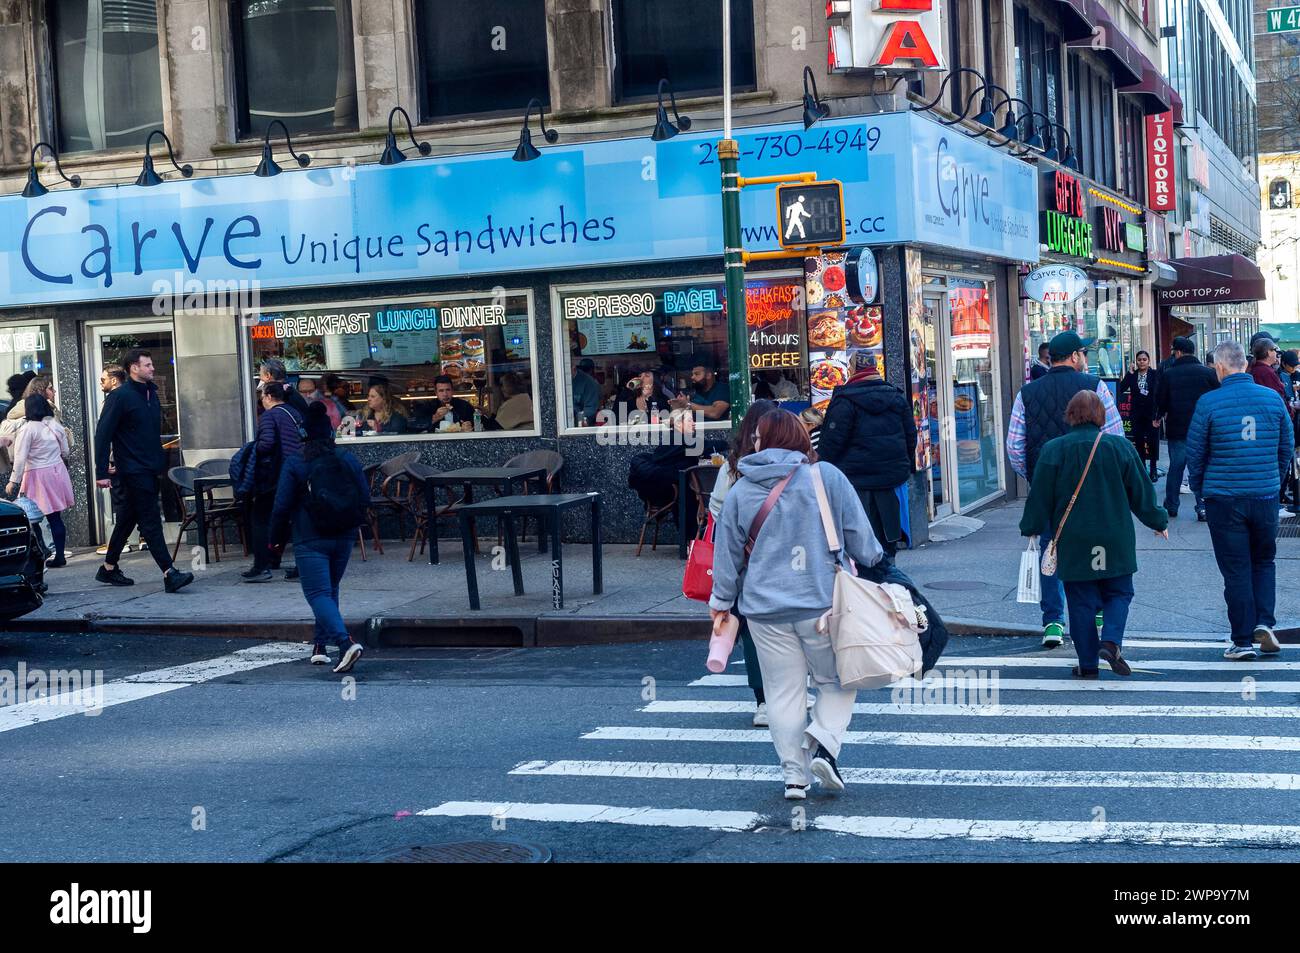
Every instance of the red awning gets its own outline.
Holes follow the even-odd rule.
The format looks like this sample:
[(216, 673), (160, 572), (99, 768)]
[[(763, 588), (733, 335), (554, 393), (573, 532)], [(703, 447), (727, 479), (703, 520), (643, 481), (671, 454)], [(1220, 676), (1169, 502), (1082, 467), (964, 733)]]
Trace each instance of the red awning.
[(1155, 67), (1144, 57), (1143, 77), (1140, 83), (1117, 87), (1118, 93), (1139, 97), (1145, 114), (1150, 115), (1171, 111), (1173, 107), (1173, 89)]
[(1087, 0), (1087, 15), (1097, 26), (1092, 36), (1070, 41), (1066, 44), (1073, 48), (1088, 48), (1106, 56), (1113, 68), (1115, 86), (1138, 84), (1143, 80), (1143, 66), (1145, 58), (1137, 48), (1121, 31), (1098, 0)]
[(1157, 299), (1161, 305), (1210, 304), (1256, 301), (1265, 300), (1265, 279), (1257, 264), (1240, 254), (1193, 258), (1172, 259), (1167, 262), (1177, 273), (1177, 280), (1170, 286), (1157, 289)]
[(1061, 25), (1063, 36), (1067, 41), (1091, 38), (1095, 28), (1095, 24), (1088, 14), (1088, 0), (1056, 0), (1061, 13)]

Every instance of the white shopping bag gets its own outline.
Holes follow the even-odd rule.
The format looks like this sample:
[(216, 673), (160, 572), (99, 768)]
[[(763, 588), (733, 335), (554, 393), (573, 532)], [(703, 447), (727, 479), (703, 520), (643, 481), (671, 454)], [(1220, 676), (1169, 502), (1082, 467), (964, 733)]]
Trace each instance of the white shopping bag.
[(1017, 595), (1017, 601), (1021, 603), (1028, 603), (1037, 604), (1041, 601), (1040, 555), (1038, 538), (1034, 537), (1030, 542), (1028, 547), (1021, 557)]

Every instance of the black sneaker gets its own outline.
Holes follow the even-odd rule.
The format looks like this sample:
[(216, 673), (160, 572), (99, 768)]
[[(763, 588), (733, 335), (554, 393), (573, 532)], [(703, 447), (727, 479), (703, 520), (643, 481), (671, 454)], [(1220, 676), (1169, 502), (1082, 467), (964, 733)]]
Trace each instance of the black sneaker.
[(190, 572), (174, 569), (164, 576), (165, 590), (169, 593), (173, 593), (177, 592), (194, 581), (194, 575)]
[(1196, 510), (1196, 517), (1199, 522), (1207, 522), (1208, 520), (1206, 512), (1204, 508), (1198, 507)]
[(845, 784), (838, 770), (836, 760), (820, 743), (811, 761), (811, 771), (829, 791), (838, 792), (845, 790)]
[(119, 567), (110, 570), (101, 565), (98, 570), (95, 577), (96, 581), (110, 585), (120, 587), (133, 585), (134, 581), (123, 574)]
[(363, 647), (358, 643), (352, 640), (342, 652), (339, 663), (333, 670), (334, 673), (339, 674), (345, 673), (351, 670), (360, 658), (363, 652)]
[(254, 567), (240, 573), (241, 579), (250, 579), (262, 576), (267, 570), (263, 568)]
[(315, 645), (309, 660), (313, 665), (328, 664), (329, 658), (325, 645)]
[(51, 557), (45, 564), (47, 568), (61, 568), (67, 566), (67, 561), (65, 557), (59, 556)]
[(299, 571), (296, 565), (284, 570), (284, 576), (285, 580), (295, 580), (299, 579), (300, 575)]
[(271, 582), (274, 578), (271, 569), (266, 569), (255, 572), (250, 571), (241, 574), (242, 582), (247, 583), (260, 583)]

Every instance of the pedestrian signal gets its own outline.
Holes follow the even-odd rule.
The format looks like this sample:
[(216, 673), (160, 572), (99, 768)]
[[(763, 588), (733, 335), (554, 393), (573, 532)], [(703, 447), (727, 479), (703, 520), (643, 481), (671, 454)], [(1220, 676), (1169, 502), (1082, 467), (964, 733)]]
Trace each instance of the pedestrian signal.
[(780, 244), (783, 248), (834, 246), (843, 245), (846, 236), (843, 209), (843, 190), (840, 181), (828, 180), (809, 183), (779, 185), (776, 190)]

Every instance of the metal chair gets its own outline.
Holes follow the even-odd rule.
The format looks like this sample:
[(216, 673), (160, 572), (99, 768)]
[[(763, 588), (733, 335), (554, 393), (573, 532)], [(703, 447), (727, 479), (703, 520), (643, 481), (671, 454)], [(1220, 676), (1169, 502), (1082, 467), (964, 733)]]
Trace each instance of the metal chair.
[[(206, 527), (210, 540), (209, 546), (217, 562), (221, 561), (221, 556), (224, 546), (224, 527), (229, 522), (234, 521), (240, 543), (246, 556), (248, 551), (243, 528), (244, 507), (233, 501), (221, 501), (214, 498), (211, 490), (205, 490), (205, 513)], [(195, 497), (195, 479), (213, 474), (205, 473), (197, 467), (172, 467), (167, 473), (183, 517), (173, 549), (172, 559), (175, 560), (187, 529), (197, 521), (197, 510), (191, 505)]]
[[(507, 460), (503, 466), (525, 468), (545, 468), (547, 472), (546, 493), (556, 493), (559, 489), (559, 476), (565, 462), (563, 456), (556, 451), (543, 449), (530, 451), (519, 454)], [(527, 524), (529, 517), (524, 517), (520, 522), (520, 541), (526, 540), (527, 535)], [(526, 494), (532, 492), (531, 485), (526, 485), (524, 490)]]
[(687, 479), (689, 488), (695, 495), (697, 501), (696, 524), (705, 524), (708, 514), (709, 499), (715, 486), (721, 468), (715, 467), (694, 467), (688, 473)]
[(228, 476), (230, 471), (231, 462), (231, 458), (214, 458), (202, 461), (195, 465), (195, 468), (201, 471), (203, 476)]

